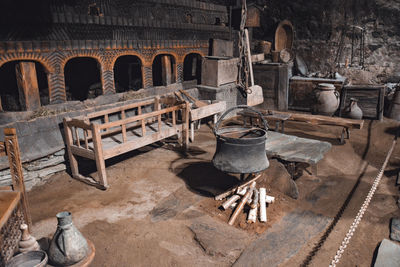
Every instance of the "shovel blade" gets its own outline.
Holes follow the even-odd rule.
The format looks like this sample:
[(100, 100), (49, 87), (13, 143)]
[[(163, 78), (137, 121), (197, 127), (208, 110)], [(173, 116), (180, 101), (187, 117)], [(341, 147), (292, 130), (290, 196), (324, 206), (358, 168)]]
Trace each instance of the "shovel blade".
[(251, 94), (247, 94), (247, 105), (250, 106), (255, 106), (260, 104), (263, 103), (264, 99), (263, 94), (262, 87), (258, 85), (254, 85), (249, 88), (252, 92)]

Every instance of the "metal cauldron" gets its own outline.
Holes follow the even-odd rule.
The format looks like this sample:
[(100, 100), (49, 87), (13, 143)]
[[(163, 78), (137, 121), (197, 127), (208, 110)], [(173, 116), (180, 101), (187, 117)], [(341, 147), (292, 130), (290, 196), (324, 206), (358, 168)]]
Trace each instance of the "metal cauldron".
[[(229, 109), (224, 112), (215, 125), (213, 130), (217, 140), (216, 152), (215, 153), (212, 161), (215, 167), (223, 172), (234, 173), (239, 173), (243, 174), (248, 173), (255, 173), (260, 172), (269, 167), (269, 162), (266, 155), (265, 143), (266, 143), (268, 125), (260, 112), (246, 105), (240, 105)], [(219, 129), (220, 124), (226, 115), (236, 109), (248, 109), (258, 114), (263, 124), (264, 128), (256, 127), (249, 128), (237, 126), (233, 127), (228, 127)]]

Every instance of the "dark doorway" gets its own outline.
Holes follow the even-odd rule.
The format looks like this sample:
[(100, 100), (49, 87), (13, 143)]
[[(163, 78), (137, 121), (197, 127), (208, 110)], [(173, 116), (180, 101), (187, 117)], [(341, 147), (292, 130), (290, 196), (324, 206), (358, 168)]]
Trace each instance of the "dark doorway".
[(86, 57), (77, 57), (69, 60), (66, 64), (64, 70), (66, 90), (67, 100), (78, 100), (82, 101), (87, 99), (94, 98), (102, 94), (102, 86), (100, 76), (100, 70), (99, 63), (94, 58)]
[(173, 56), (171, 55), (166, 54), (162, 54), (156, 56), (153, 62), (152, 68), (153, 80), (153, 85), (155, 86), (168, 85), (176, 82), (175, 75), (176, 75), (175, 70), (175, 60)]
[(115, 86), (117, 93), (124, 92), (132, 90), (137, 90), (143, 87), (142, 82), (142, 67), (141, 60), (136, 56), (128, 55), (126, 56), (122, 56), (117, 59), (114, 66), (114, 74)]
[(184, 60), (184, 67), (183, 71), (184, 81), (194, 80), (196, 79), (198, 84), (202, 83), (201, 82), (201, 75), (202, 59), (201, 55), (200, 55), (196, 53), (191, 53), (186, 56)]
[(23, 91), (18, 87), (16, 72), (17, 65), (22, 62), (29, 62), (34, 63), (35, 68), (31, 68), (36, 72), (37, 84), (33, 85), (38, 87), (40, 96), (40, 102), (42, 106), (49, 104), (49, 93), (47, 75), (45, 69), (42, 64), (38, 62), (28, 61), (12, 61), (6, 63), (0, 67), (0, 96), (1, 100), (0, 111), (23, 111), (26, 109), (25, 107)]

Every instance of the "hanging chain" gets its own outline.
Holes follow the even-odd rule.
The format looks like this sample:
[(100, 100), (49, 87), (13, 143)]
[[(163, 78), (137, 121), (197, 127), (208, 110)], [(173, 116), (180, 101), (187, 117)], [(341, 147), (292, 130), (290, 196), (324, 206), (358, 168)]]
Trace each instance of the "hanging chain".
[(247, 9), (246, 0), (242, 0), (241, 19), (239, 35), (238, 41), (239, 53), (239, 59), (238, 84), (239, 88), (246, 94), (252, 93), (248, 86), (248, 82), (249, 70), (247, 56), (248, 51), (245, 36), (245, 32), (244, 30), (246, 22), (247, 16)]
[(340, 246), (334, 258), (331, 262), (330, 267), (334, 267), (338, 264), (343, 253), (350, 241), (350, 240), (358, 226), (364, 214), (367, 209), (372, 198), (379, 184), (382, 177), (387, 164), (393, 151), (397, 141), (397, 136), (393, 141), (392, 145), (380, 170), (365, 200), (351, 226)]

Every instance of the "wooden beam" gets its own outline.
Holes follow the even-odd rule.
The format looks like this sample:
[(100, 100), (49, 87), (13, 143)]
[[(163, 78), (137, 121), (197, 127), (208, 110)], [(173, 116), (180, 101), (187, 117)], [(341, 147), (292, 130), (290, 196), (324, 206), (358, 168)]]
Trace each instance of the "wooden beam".
[[(290, 121), (296, 121), (308, 123), (314, 125), (327, 125), (340, 126), (349, 128), (362, 129), (365, 120), (358, 120), (336, 117), (330, 117), (321, 115), (317, 115), (298, 113), (292, 113), (290, 112), (262, 110), (259, 109), (260, 112), (266, 115), (271, 114), (287, 114), (291, 116), (287, 119)], [(257, 113), (249, 112), (245, 114), (254, 117), (258, 117)]]
[(162, 77), (163, 85), (168, 85), (172, 83), (172, 72), (170, 56), (168, 55), (163, 55), (161, 56), (162, 72)]
[(40, 102), (40, 98), (39, 89), (36, 70), (34, 62), (19, 62), (15, 68), (16, 72), (17, 84), (18, 85), (20, 102), (23, 107), (23, 109), (28, 111), (33, 110), (39, 109), (41, 105)]

